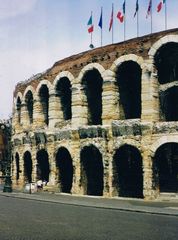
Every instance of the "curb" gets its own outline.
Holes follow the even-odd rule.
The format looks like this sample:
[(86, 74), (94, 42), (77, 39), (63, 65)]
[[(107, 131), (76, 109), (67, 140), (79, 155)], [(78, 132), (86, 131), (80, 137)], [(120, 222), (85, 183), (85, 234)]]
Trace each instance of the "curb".
[[(148, 214), (157, 215), (171, 216), (178, 217), (178, 206), (176, 209), (176, 207), (171, 209), (171, 207), (165, 207), (161, 208), (146, 206), (142, 207), (144, 206), (132, 207), (112, 206), (109, 204), (103, 203), (99, 204), (101, 203), (92, 204), (94, 203), (85, 203), (79, 202), (77, 203), (59, 200), (43, 198), (42, 199), (40, 195), (37, 195), (40, 197), (38, 198), (34, 195), (26, 195), (22, 193), (22, 195), (21, 196), (18, 192), (16, 195), (12, 193), (0, 193), (0, 195), (6, 197), (23, 199), (27, 200), (31, 200), (41, 202), (48, 202), (58, 204), (68, 205), (73, 206), (90, 207), (99, 209), (100, 208), (105, 209), (122, 211), (129, 212), (144, 213)], [(177, 211), (176, 213), (175, 208)], [(36, 197), (31, 197), (34, 196)]]

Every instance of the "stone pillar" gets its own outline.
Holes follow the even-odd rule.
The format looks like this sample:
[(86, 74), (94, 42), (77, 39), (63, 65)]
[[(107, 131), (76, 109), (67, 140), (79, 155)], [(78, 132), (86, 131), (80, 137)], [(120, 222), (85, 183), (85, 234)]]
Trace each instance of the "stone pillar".
[(74, 84), (72, 88), (72, 127), (76, 128), (82, 126), (87, 125), (88, 123), (88, 116), (87, 105), (87, 101), (83, 88), (79, 85), (81, 84)]
[(59, 96), (57, 96), (54, 89), (52, 90), (50, 90), (49, 97), (49, 127), (54, 128), (57, 122), (58, 123), (60, 122), (63, 121), (63, 115), (61, 107), (61, 104)]
[(25, 182), (24, 175), (24, 160), (22, 155), (20, 153), (19, 155), (19, 171), (20, 169), (19, 175), (19, 179), (18, 184), (19, 182), (19, 186), (23, 188)]
[(119, 115), (118, 98), (118, 89), (116, 85), (116, 82), (114, 73), (110, 71), (106, 71), (103, 84), (102, 103), (103, 107), (102, 108), (102, 115), (103, 125), (110, 125), (113, 120), (117, 120), (119, 119)]
[(57, 187), (56, 184), (57, 184), (56, 177), (56, 165), (55, 161), (54, 154), (52, 151), (49, 155), (49, 163), (50, 169), (49, 180), (49, 184), (54, 186)]
[(36, 128), (42, 128), (46, 126), (44, 120), (44, 116), (43, 112), (42, 105), (39, 98), (38, 98), (34, 100), (34, 108), (33, 112), (34, 111), (33, 117), (34, 117), (33, 126), (34, 130)]
[(157, 72), (156, 71), (152, 65), (145, 64), (142, 71), (142, 115), (141, 117), (142, 121), (159, 121), (159, 100)]
[[(13, 111), (12, 124), (12, 128), (15, 134), (20, 132), (22, 128), (22, 126), (20, 122), (19, 121), (19, 114), (16, 108), (15, 107)], [(21, 116), (20, 117), (21, 119)]]
[(108, 197), (110, 196), (110, 166), (109, 162), (110, 162), (109, 156), (105, 155), (105, 157), (103, 154), (103, 165), (104, 169), (102, 170), (104, 170), (103, 175), (103, 182), (104, 186), (103, 191), (103, 196)]
[(154, 185), (153, 172), (153, 164), (152, 159), (149, 153), (149, 151), (145, 151), (143, 155), (143, 193), (144, 199), (149, 200), (155, 199), (157, 192)]
[(83, 193), (81, 186), (81, 172), (80, 155), (80, 142), (76, 140), (73, 140), (72, 149), (72, 153), (74, 154), (71, 154), (73, 163), (73, 179), (72, 188), (71, 192), (75, 194), (79, 194), (82, 195)]
[(31, 154), (32, 162), (32, 181), (35, 182), (37, 181), (37, 163), (36, 154), (36, 150), (32, 150)]
[(24, 102), (22, 102), (21, 107), (21, 123), (23, 127), (23, 129), (25, 129), (29, 128), (30, 122), (29, 116), (26, 103)]

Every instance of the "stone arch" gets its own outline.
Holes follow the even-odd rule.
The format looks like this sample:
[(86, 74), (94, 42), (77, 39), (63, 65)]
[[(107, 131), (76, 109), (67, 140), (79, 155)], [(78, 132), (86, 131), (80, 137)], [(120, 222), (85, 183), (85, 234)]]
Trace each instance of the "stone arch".
[(54, 89), (55, 87), (56, 89), (57, 82), (60, 80), (58, 79), (64, 78), (68, 78), (72, 86), (74, 82), (74, 76), (68, 71), (63, 71), (59, 73), (55, 78), (53, 82)]
[(36, 92), (39, 97), (39, 91), (42, 85), (46, 85), (48, 88), (50, 92), (52, 88), (53, 90), (53, 86), (50, 81), (46, 80), (41, 80), (38, 85), (36, 89)]
[(151, 157), (154, 157), (156, 151), (160, 146), (165, 144), (168, 143), (172, 143), (170, 142), (174, 143), (178, 143), (178, 136), (173, 136), (169, 135), (171, 136), (167, 135), (169, 136), (164, 136), (160, 138), (151, 145), (150, 149), (150, 153)]
[(61, 192), (70, 193), (71, 191), (73, 179), (73, 167), (72, 158), (70, 153), (67, 148), (63, 147), (59, 147), (56, 154), (56, 166), (58, 174), (58, 181), (60, 185), (60, 188)]
[(148, 53), (149, 58), (153, 59), (156, 53), (161, 46), (167, 43), (172, 42), (178, 43), (178, 35), (168, 35), (166, 36), (165, 36), (160, 39), (153, 44)]
[(48, 152), (44, 149), (42, 149), (38, 151), (36, 156), (37, 160), (37, 180), (41, 180), (47, 182), (49, 182), (49, 175), (50, 171), (49, 160)]
[(92, 145), (84, 146), (81, 150), (80, 154), (81, 174), (81, 184), (84, 191), (84, 194), (91, 195), (95, 195), (99, 196), (103, 195), (103, 190), (104, 186), (103, 179), (104, 176), (103, 175), (104, 170), (102, 169), (104, 168), (103, 165), (102, 155), (98, 148), (91, 144)]
[(160, 119), (164, 121), (178, 121), (178, 65), (178, 57), (177, 59), (178, 51), (178, 36), (176, 35), (169, 35), (162, 38), (153, 45), (149, 52), (150, 55), (149, 55), (152, 59), (152, 63), (155, 67), (157, 72), (157, 79), (159, 83), (159, 91)]
[(21, 93), (17, 95), (15, 103), (16, 105), (15, 106), (15, 110), (17, 114), (17, 120), (20, 125), (21, 121), (21, 117), (22, 103), (22, 94)]
[(111, 71), (116, 72), (118, 67), (123, 63), (128, 61), (132, 61), (137, 63), (140, 67), (142, 70), (144, 66), (144, 61), (142, 57), (140, 56), (138, 56), (134, 54), (127, 54), (129, 55), (124, 55), (120, 57), (114, 61), (110, 68)]
[(112, 70), (115, 71), (116, 75), (116, 83), (118, 90), (119, 111), (120, 119), (128, 119), (141, 118), (141, 104), (142, 106), (141, 97), (142, 73), (143, 63), (143, 59), (133, 54), (123, 56), (116, 60), (111, 67)]
[(37, 91), (40, 103), (41, 103), (41, 108), (44, 119), (45, 124), (48, 125), (49, 123), (49, 91), (51, 90), (52, 86), (50, 82), (46, 80), (42, 80), (39, 84), (37, 88)]
[(81, 82), (83, 78), (86, 73), (87, 72), (94, 69), (98, 70), (98, 71), (101, 75), (102, 78), (104, 78), (104, 74), (105, 70), (103, 66), (98, 63), (91, 63), (87, 65), (80, 71), (78, 78), (77, 78), (80, 83), (81, 83)]
[(36, 92), (33, 86), (32, 85), (28, 85), (25, 90), (23, 95), (23, 99), (25, 99), (25, 97), (28, 91), (31, 91), (35, 99), (36, 97)]
[(31, 153), (29, 151), (25, 151), (24, 156), (23, 154), (24, 166), (24, 176), (25, 182), (29, 182), (28, 183), (32, 182), (32, 160)]
[(130, 197), (143, 198), (143, 178), (142, 161), (142, 157), (140, 151), (135, 146), (127, 144), (123, 144), (119, 148), (115, 150), (115, 152), (113, 156), (113, 184), (119, 196), (126, 197)]
[(156, 188), (159, 192), (173, 192), (177, 193), (178, 189), (178, 177), (177, 179), (178, 173), (178, 142), (173, 141), (175, 142), (167, 142), (161, 145), (157, 148), (153, 158), (153, 178), (154, 184)]
[(33, 107), (34, 101), (33, 92), (30, 90), (28, 90), (24, 96), (27, 110), (29, 119), (30, 124), (31, 123), (33, 123)]
[(72, 87), (71, 82), (68, 77), (64, 76), (64, 77), (59, 78), (57, 82), (56, 81), (55, 89), (56, 95), (59, 99), (59, 110), (61, 109), (64, 121), (65, 120), (70, 120), (72, 117)]
[(79, 79), (81, 79), (83, 101), (82, 105), (84, 106), (86, 114), (87, 124), (90, 125), (98, 125), (102, 124), (102, 100), (103, 86), (103, 82), (102, 73), (104, 72), (104, 68), (100, 65), (95, 63), (96, 64), (90, 64), (83, 68), (83, 69), (79, 75)]

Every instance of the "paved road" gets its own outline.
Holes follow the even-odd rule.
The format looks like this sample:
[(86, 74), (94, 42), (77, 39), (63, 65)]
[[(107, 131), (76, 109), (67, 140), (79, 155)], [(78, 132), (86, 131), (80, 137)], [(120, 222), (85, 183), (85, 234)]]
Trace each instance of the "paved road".
[(131, 239), (140, 240), (154, 240), (152, 239), (161, 240), (178, 240), (178, 217), (174, 216), (159, 215), (153, 214), (138, 213), (122, 211), (111, 209), (67, 205), (65, 204), (56, 203), (14, 198), (4, 196), (0, 196), (0, 239), (5, 240), (9, 240), (13, 239), (20, 240), (86, 240), (127, 240)]

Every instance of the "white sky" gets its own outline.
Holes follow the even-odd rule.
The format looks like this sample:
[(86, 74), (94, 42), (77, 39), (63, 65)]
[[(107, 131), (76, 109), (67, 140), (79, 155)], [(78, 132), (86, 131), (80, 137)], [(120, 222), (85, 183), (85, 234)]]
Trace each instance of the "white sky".
[[(112, 3), (114, 3), (114, 43), (123, 41), (123, 24), (119, 23), (116, 17), (118, 10), (122, 9), (123, 0), (31, 0), (0, 0), (0, 92), (0, 118), (7, 118), (11, 115), (12, 109), (13, 93), (16, 84), (29, 78), (33, 75), (44, 71), (53, 65), (57, 61), (71, 55), (85, 51), (89, 49), (90, 40), (90, 36), (87, 31), (87, 23), (89, 19), (91, 11), (93, 11), (93, 21), (94, 25), (93, 42), (95, 47), (100, 47), (100, 29), (98, 26), (100, 16), (101, 6), (103, 7), (103, 45), (111, 44), (111, 32), (108, 31), (111, 12)], [(136, 37), (136, 18), (133, 18), (136, 0), (127, 0), (126, 9), (126, 38), (128, 39)], [(149, 0), (139, 0), (139, 16), (140, 36), (150, 33), (150, 18), (146, 19), (146, 14)], [(178, 27), (178, 0), (167, 0), (168, 24), (168, 29), (174, 28)], [(164, 9), (159, 13), (156, 12), (156, 7), (161, 0), (153, 0), (153, 32), (164, 30)]]

